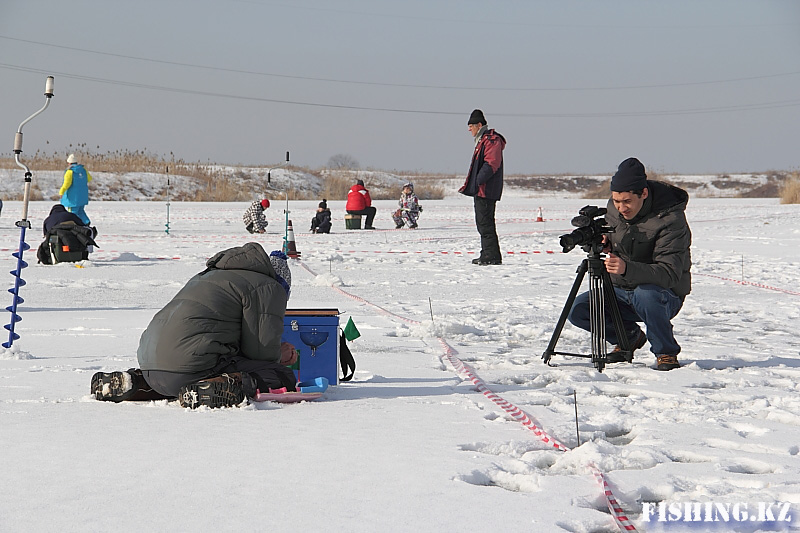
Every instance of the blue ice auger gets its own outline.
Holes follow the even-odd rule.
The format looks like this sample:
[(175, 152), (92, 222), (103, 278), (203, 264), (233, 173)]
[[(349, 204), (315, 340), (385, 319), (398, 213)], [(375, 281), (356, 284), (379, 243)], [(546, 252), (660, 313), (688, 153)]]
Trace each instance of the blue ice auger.
[(10, 323), (4, 326), (9, 332), (9, 340), (1, 345), (6, 348), (10, 348), (15, 340), (21, 337), (14, 331), (16, 323), (22, 320), (17, 313), (17, 306), (25, 301), (19, 296), (19, 288), (27, 284), (21, 277), (21, 270), (29, 265), (23, 259), (23, 252), (31, 248), (25, 241), (26, 229), (30, 229), (31, 225), (27, 218), (32, 178), (32, 174), (27, 165), (20, 161), (20, 155), (22, 151), (23, 126), (45, 110), (48, 106), (53, 95), (54, 77), (50, 76), (46, 78), (46, 89), (44, 94), (46, 98), (44, 106), (21, 123), (15, 135), (14, 148), (15, 160), (18, 166), (25, 170), (24, 179), (24, 191), (22, 219), (15, 223), (20, 229), (19, 250), (11, 255), (17, 258), (17, 268), (9, 272), (15, 277), (14, 287), (8, 290), (13, 296), (12, 304), (6, 308), (11, 314)]

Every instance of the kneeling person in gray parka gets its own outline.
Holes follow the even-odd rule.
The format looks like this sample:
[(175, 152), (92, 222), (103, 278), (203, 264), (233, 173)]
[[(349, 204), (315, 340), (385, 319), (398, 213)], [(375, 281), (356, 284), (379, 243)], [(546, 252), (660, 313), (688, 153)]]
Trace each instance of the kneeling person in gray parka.
[(92, 392), (98, 400), (114, 401), (177, 398), (183, 407), (209, 406), (218, 407), (237, 405), (260, 390), (265, 392), (272, 388), (283, 388), (294, 392), (296, 381), (293, 371), (286, 366), (296, 362), (297, 354), (292, 344), (281, 343), (284, 316), (290, 291), (291, 277), (285, 254), (276, 250), (268, 256), (259, 243), (250, 243), (220, 252), (207, 261), (207, 268), (190, 279), (168, 304), (155, 315), (141, 337), (137, 354), (140, 367), (126, 372), (96, 373), (92, 379)]

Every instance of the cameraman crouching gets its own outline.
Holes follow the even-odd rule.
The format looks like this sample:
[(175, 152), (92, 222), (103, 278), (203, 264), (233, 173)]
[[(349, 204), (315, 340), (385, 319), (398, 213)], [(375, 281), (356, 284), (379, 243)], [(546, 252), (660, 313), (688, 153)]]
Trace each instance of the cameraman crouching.
[[(637, 158), (629, 158), (621, 163), (611, 181), (611, 196), (605, 217), (607, 224), (615, 231), (603, 236), (604, 252), (608, 254), (604, 264), (610, 275), (622, 317), (625, 330), (632, 350), (641, 348), (648, 340), (657, 359), (657, 370), (666, 371), (680, 367), (677, 356), (681, 348), (674, 338), (671, 320), (677, 315), (691, 289), (690, 258), (691, 233), (684, 214), (689, 194), (680, 188), (661, 182), (647, 180), (643, 164)], [(589, 292), (577, 296), (568, 318), (571, 323), (590, 332)], [(612, 344), (619, 344), (611, 317), (606, 313), (606, 340)], [(626, 361), (617, 345), (607, 358), (608, 363)], [(644, 322), (647, 330), (645, 335), (636, 322)]]

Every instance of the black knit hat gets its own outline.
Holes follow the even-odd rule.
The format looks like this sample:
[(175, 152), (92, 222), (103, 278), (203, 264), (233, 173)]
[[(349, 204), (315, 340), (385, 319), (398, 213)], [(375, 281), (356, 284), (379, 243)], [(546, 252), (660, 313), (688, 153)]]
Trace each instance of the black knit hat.
[(647, 187), (647, 178), (644, 166), (637, 158), (629, 158), (621, 162), (616, 173), (612, 178), (610, 189), (613, 192), (619, 192), (638, 191)]
[(467, 125), (477, 124), (481, 124), (486, 125), (487, 123), (482, 111), (480, 109), (476, 109), (472, 111), (472, 112), (468, 121)]
[(324, 200), (318, 204), (318, 207), (323, 209), (327, 209), (327, 201), (326, 199), (322, 199)]

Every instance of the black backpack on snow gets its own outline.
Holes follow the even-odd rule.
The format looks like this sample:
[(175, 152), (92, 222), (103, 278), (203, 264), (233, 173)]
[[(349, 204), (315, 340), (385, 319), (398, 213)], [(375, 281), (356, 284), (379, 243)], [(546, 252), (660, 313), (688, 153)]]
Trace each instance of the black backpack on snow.
[(43, 264), (54, 264), (64, 262), (77, 262), (88, 258), (88, 246), (98, 246), (94, 240), (97, 231), (91, 227), (78, 225), (73, 222), (64, 222), (51, 227), (37, 251), (37, 260)]

